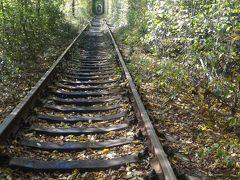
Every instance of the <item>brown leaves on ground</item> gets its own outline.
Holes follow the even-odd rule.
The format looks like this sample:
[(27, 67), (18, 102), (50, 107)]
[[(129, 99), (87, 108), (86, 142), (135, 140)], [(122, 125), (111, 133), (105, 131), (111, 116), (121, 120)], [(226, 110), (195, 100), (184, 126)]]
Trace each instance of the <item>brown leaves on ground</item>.
[[(181, 85), (173, 96), (171, 93), (174, 88), (174, 82), (168, 84), (168, 89), (166, 89), (166, 85), (164, 81), (157, 80), (156, 73), (156, 62), (161, 60), (151, 56), (141, 53), (143, 52), (135, 51), (128, 61), (128, 65), (131, 70), (133, 76), (138, 87), (143, 100), (158, 134), (159, 138), (163, 144), (165, 151), (168, 155), (170, 161), (177, 171), (178, 175), (182, 176), (191, 175), (201, 177), (224, 179), (234, 179), (240, 177), (240, 144), (239, 139), (234, 131), (226, 131), (226, 119), (229, 109), (220, 102), (213, 98), (208, 99), (212, 105), (209, 109), (208, 103), (204, 97), (204, 93), (199, 90), (195, 93), (193, 93), (193, 87), (185, 85)], [(239, 116), (239, 108), (238, 111), (235, 116)], [(143, 64), (141, 63), (147, 63), (148, 65)], [(143, 61), (144, 57), (146, 62)]]

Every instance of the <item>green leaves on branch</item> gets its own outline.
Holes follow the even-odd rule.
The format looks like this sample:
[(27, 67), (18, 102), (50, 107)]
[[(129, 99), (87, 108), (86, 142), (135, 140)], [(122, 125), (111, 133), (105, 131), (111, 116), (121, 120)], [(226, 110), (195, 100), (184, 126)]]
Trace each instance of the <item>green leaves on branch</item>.
[[(36, 63), (40, 63), (37, 61), (43, 61), (49, 47), (55, 45), (60, 45), (60, 41), (65, 37), (72, 37), (76, 32), (77, 34), (77, 29), (74, 29), (71, 25), (71, 19), (66, 20), (64, 12), (66, 12), (66, 4), (71, 0), (56, 0), (52, 1), (46, 0), (0, 0), (0, 52), (5, 58), (4, 62), (6, 63), (10, 62), (15, 64), (15, 66), (19, 66), (23, 69), (27, 66)], [(78, 15), (78, 22), (83, 24), (84, 15), (89, 16), (89, 11), (91, 4), (85, 0), (81, 1), (81, 3), (78, 2), (80, 9), (84, 9), (86, 10), (80, 13), (82, 20)], [(75, 14), (79, 15), (78, 10)]]

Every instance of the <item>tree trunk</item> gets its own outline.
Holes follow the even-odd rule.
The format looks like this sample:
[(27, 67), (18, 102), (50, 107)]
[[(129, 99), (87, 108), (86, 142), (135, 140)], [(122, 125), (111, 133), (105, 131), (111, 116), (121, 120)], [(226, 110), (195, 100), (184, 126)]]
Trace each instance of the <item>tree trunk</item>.
[(37, 1), (37, 5), (36, 8), (37, 6), (36, 11), (38, 15), (38, 18), (40, 16), (41, 2), (40, 0)]
[(72, 14), (75, 18), (75, 0), (72, 0)]
[(4, 7), (3, 0), (0, 1), (0, 2), (2, 14), (2, 20), (1, 18), (2, 22), (1, 21), (2, 24), (2, 33), (5, 34), (6, 26), (6, 20)]

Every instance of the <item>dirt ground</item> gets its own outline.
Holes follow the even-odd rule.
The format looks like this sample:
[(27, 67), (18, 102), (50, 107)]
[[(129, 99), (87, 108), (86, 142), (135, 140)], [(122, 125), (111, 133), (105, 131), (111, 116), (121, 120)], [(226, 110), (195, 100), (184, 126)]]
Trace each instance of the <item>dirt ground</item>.
[[(122, 48), (123, 54), (144, 102), (147, 110), (154, 125), (160, 140), (176, 173), (180, 179), (186, 179), (189, 177), (193, 177), (201, 179), (240, 179), (240, 148), (239, 135), (238, 131), (230, 130), (226, 128), (226, 117), (229, 109), (221, 103), (216, 101), (215, 99), (210, 99), (212, 103), (215, 103), (214, 107), (210, 115), (207, 104), (201, 93), (193, 91), (192, 87), (181, 87), (179, 91), (173, 96), (165, 89), (161, 87), (161, 83), (156, 85), (154, 76), (155, 72), (156, 61), (161, 61), (158, 58), (144, 53), (136, 49), (130, 53)], [(143, 61), (145, 65), (140, 63), (143, 58), (148, 61)], [(237, 114), (239, 117), (239, 108)]]

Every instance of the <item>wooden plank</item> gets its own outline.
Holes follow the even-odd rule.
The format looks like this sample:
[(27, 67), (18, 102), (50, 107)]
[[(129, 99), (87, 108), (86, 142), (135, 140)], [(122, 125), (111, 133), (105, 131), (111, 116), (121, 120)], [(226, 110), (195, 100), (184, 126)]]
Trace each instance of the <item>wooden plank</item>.
[(123, 130), (127, 128), (128, 128), (128, 124), (118, 124), (120, 125), (116, 125), (107, 127), (87, 128), (52, 128), (32, 126), (30, 129), (30, 130), (38, 132), (37, 133), (57, 136), (57, 135), (61, 136), (74, 135), (91, 134), (102, 134), (107, 133), (111, 131), (118, 131)]
[(92, 61), (90, 60), (96, 61), (96, 60), (100, 61), (104, 61), (108, 60), (110, 59), (107, 59), (111, 57), (104, 56), (106, 57), (97, 55), (96, 56), (84, 55), (82, 56), (81, 57), (79, 60), (85, 60)]
[(106, 68), (102, 68), (94, 69), (90, 68), (78, 67), (74, 66), (74, 67), (70, 69), (75, 70), (79, 70), (81, 72), (95, 72), (99, 73), (100, 72), (112, 71), (115, 69), (112, 67)]
[(51, 93), (62, 98), (76, 98), (89, 97), (93, 97), (106, 96), (115, 94), (120, 91), (115, 90), (117, 91), (97, 91), (93, 92), (95, 91), (83, 92), (76, 92), (61, 90), (51, 90)]
[(88, 108), (88, 106), (76, 107), (66, 107), (58, 105), (50, 105), (46, 104), (48, 105), (44, 105), (45, 108), (50, 109), (54, 111), (61, 112), (69, 113), (73, 112), (86, 113), (103, 112), (117, 109), (121, 107), (121, 106), (117, 104), (118, 105), (107, 106), (103, 106), (93, 107), (89, 106)]
[(130, 139), (124, 138), (122, 139), (110, 140), (99, 142), (83, 142), (79, 143), (75, 142), (65, 142), (60, 144), (58, 143), (47, 142), (43, 142), (31, 140), (23, 140), (21, 143), (21, 145), (29, 147), (35, 149), (45, 150), (50, 151), (54, 151), (54, 150), (67, 152), (74, 151), (79, 151), (89, 149), (102, 149), (115, 147), (124, 145), (129, 144), (134, 140)]
[(111, 72), (111, 71), (115, 72), (115, 67), (107, 67), (93, 68), (89, 67), (91, 68), (84, 66), (85, 67), (78, 65), (73, 65), (75, 66), (71, 66), (67, 67), (72, 69), (70, 70), (75, 70), (73, 71), (77, 70), (84, 73), (84, 72), (88, 72), (92, 73), (96, 72), (94, 73), (100, 73), (98, 74), (102, 73)]
[(106, 62), (95, 62), (97, 63), (83, 61), (80, 63), (87, 66), (97, 66), (95, 67), (102, 66), (106, 66), (109, 65), (107, 66), (113, 65), (113, 63), (108, 61)]
[(89, 65), (80, 64), (76, 65), (76, 66), (83, 69), (95, 69), (93, 70), (98, 69), (105, 69), (114, 68), (114, 66), (112, 65), (107, 65), (95, 66)]
[(20, 157), (16, 157), (12, 158), (9, 164), (10, 166), (15, 168), (15, 167), (28, 170), (45, 171), (70, 171), (76, 169), (80, 170), (81, 172), (86, 171), (99, 171), (109, 169), (113, 169), (118, 168), (129, 163), (133, 163), (137, 161), (137, 157), (130, 155), (131, 156), (126, 156), (118, 158), (116, 158), (108, 160), (88, 160), (68, 161), (59, 160), (51, 161), (47, 161), (31, 160), (24, 158)]
[(102, 64), (106, 63), (113, 64), (108, 62), (111, 60), (100, 60), (102, 61), (96, 60), (80, 60), (77, 62), (81, 63), (85, 64), (83, 63), (87, 63), (90, 64), (88, 63), (95, 64)]
[(63, 79), (61, 80), (60, 81), (60, 82), (73, 85), (101, 85), (108, 84), (117, 83), (118, 81), (119, 80), (114, 80), (98, 81), (91, 81), (87, 82), (83, 81), (75, 81)]
[(121, 96), (113, 96), (115, 97), (107, 98), (95, 98), (91, 100), (92, 99), (67, 99), (58, 97), (54, 97), (50, 99), (52, 100), (57, 104), (73, 105), (90, 106), (98, 104), (112, 102), (117, 100), (121, 100)]
[(100, 76), (107, 75), (111, 75), (115, 73), (115, 71), (111, 70), (113, 71), (101, 72), (90, 72), (86, 73), (85, 71), (85, 73), (78, 70), (77, 71), (75, 70), (70, 70), (72, 71), (68, 71), (67, 74), (75, 75), (82, 76), (95, 76), (99, 75)]
[(85, 77), (70, 75), (65, 75), (64, 77), (68, 78), (69, 79), (77, 80), (82, 81), (99, 80), (108, 79), (112, 79), (113, 75), (112, 73), (112, 75), (102, 76), (104, 75), (96, 76), (98, 75), (94, 76), (85, 76)]
[(73, 90), (82, 91), (89, 91), (98, 90), (102, 90), (111, 88), (115, 88), (118, 86), (91, 86), (87, 87), (77, 86), (72, 86), (60, 83), (57, 83), (56, 86), (63, 89)]
[(37, 117), (39, 119), (45, 120), (51, 123), (62, 123), (60, 122), (69, 123), (86, 122), (92, 121), (93, 122), (111, 121), (114, 121), (121, 118), (125, 117), (127, 114), (126, 112), (122, 112), (117, 114), (107, 116), (89, 117), (78, 116), (70, 117), (65, 117), (50, 115), (38, 114)]

